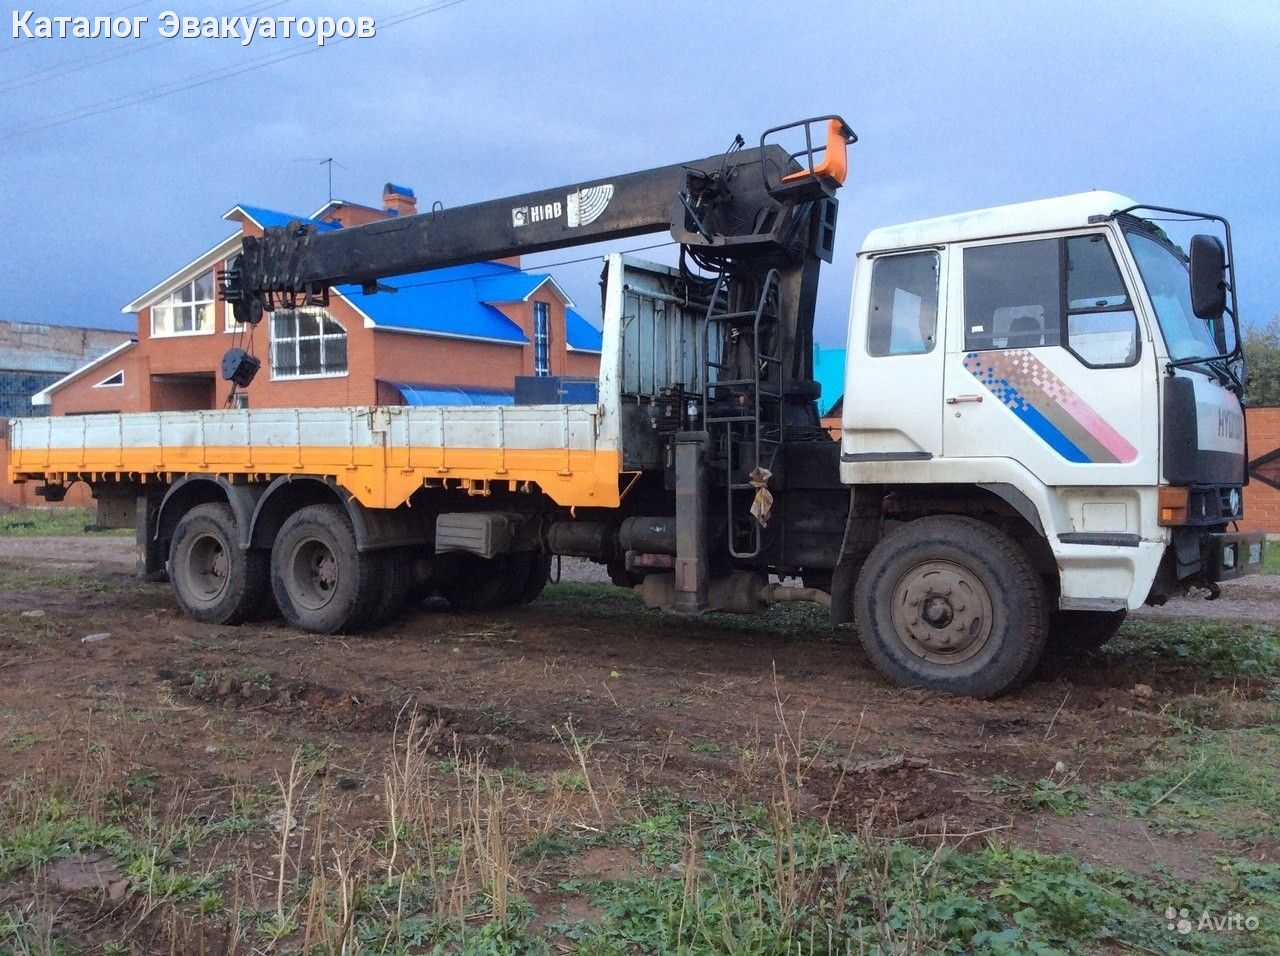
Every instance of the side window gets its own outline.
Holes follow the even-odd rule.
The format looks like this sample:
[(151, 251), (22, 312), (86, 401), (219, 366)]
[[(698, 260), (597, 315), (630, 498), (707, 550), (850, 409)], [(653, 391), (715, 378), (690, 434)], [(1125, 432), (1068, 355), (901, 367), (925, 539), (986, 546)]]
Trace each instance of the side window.
[(871, 356), (922, 354), (933, 350), (936, 340), (937, 328), (939, 257), (935, 251), (878, 257), (873, 265), (868, 326), (867, 352)]
[(1060, 341), (1060, 253), (1058, 240), (1048, 239), (966, 248), (963, 253), (965, 317), (965, 349), (973, 351), (1007, 348), (1029, 348), (1058, 345)]
[(1103, 235), (1073, 237), (1065, 240), (1066, 258), (1068, 267), (1066, 297), (1067, 314), (1065, 344), (1081, 361), (1090, 366), (1125, 366), (1133, 363), (1139, 354), (1136, 315), (1113, 256)]
[(1136, 316), (1105, 235), (1099, 234), (1061, 239), (1032, 240), (964, 249), (965, 349), (972, 351), (1066, 346), (1082, 363), (1092, 367), (1123, 366), (1136, 362), (1138, 351)]

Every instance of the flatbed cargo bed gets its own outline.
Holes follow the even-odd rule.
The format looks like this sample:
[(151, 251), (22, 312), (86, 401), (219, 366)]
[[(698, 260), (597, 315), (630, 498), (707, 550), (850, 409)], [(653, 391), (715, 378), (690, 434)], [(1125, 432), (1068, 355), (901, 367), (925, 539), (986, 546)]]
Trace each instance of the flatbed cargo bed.
[(620, 499), (620, 457), (616, 444), (601, 435), (599, 406), (565, 404), (518, 406), (368, 406), (134, 413), (11, 420), (9, 480), (62, 484), (73, 480), (170, 481), (187, 474), (212, 474), (258, 481), (296, 474), (328, 476), (368, 508), (396, 508), (423, 486), (461, 487), (480, 494), (497, 484), (520, 490), (540, 490), (561, 506), (616, 506)]

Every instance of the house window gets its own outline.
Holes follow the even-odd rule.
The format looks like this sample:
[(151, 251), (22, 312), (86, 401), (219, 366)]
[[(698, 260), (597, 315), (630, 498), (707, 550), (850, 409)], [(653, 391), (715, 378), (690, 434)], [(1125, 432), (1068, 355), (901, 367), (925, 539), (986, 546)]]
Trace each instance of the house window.
[(549, 305), (544, 302), (534, 302), (534, 376), (550, 376), (550, 328)]
[(124, 384), (124, 371), (121, 369), (110, 375), (91, 387), (96, 388), (122, 387)]
[(212, 273), (205, 273), (180, 286), (165, 299), (151, 306), (151, 334), (155, 337), (210, 333), (214, 328), (214, 282)]
[(308, 308), (304, 309), (277, 309), (271, 316), (271, 369), (273, 378), (291, 378), (346, 374), (347, 368), (347, 331), (323, 309)]

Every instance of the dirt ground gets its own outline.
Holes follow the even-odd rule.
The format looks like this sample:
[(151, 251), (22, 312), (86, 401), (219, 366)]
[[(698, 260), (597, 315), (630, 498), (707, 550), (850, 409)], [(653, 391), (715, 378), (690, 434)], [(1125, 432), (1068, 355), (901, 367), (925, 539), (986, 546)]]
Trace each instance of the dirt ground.
[[(800, 618), (674, 620), (643, 612), (628, 596), (553, 585), (531, 606), (503, 613), (459, 615), (428, 605), (363, 637), (316, 637), (273, 623), (232, 627), (203, 626), (179, 615), (166, 585), (143, 583), (132, 574), (133, 546), (127, 538), (0, 539), (0, 700), (0, 740), (26, 733), (40, 745), (0, 749), (4, 779), (72, 777), (94, 747), (109, 743), (121, 774), (144, 773), (199, 794), (237, 780), (273, 775), (300, 748), (325, 748), (339, 788), (377, 800), (380, 784), (370, 767), (407, 704), (442, 721), (461, 743), (493, 764), (538, 773), (573, 767), (559, 730), (568, 726), (592, 741), (592, 756), (625, 770), (644, 766), (647, 784), (723, 801), (751, 788), (750, 755), (779, 734), (805, 741), (797, 794), (806, 813), (853, 825), (873, 812), (894, 834), (913, 836), (1001, 833), (1025, 846), (1146, 873), (1155, 868), (1191, 880), (1210, 873), (1224, 851), (1262, 862), (1280, 861), (1280, 846), (1270, 839), (1233, 843), (1201, 833), (1162, 832), (1106, 808), (1072, 815), (1019, 812), (1015, 794), (1043, 779), (1092, 784), (1128, 776), (1171, 734), (1168, 714), (1196, 698), (1226, 693), (1242, 709), (1259, 697), (1245, 682), (1212, 680), (1172, 660), (1098, 655), (1048, 661), (1026, 689), (997, 701), (975, 701), (892, 687), (875, 672), (851, 634)], [(1179, 601), (1151, 614), (1152, 621), (1194, 615), (1280, 621), (1280, 577), (1226, 586), (1219, 602)], [(565, 580), (589, 578), (591, 571), (566, 565)], [(1013, 792), (993, 787), (993, 778), (1016, 781)]]

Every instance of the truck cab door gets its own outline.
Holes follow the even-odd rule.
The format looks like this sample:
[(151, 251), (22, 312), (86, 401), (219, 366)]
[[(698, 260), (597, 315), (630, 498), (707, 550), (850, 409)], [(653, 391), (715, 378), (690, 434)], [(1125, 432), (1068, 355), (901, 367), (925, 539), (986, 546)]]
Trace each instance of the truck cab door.
[[(993, 481), (1008, 480), (997, 473), (1029, 472), (1044, 486), (1137, 486), (1155, 484), (1158, 458), (1155, 356), (1137, 318), (1131, 282), (1126, 280), (1109, 231), (1044, 238), (989, 241), (954, 246), (950, 294), (953, 307), (947, 338), (943, 418), (943, 446), (946, 459), (988, 459)], [(1138, 532), (1138, 501), (1113, 500), (1096, 490), (1063, 497), (1075, 531)]]
[(944, 326), (946, 251), (932, 248), (888, 254), (865, 255), (859, 259), (852, 305), (843, 410), (841, 462), (848, 464), (901, 461), (928, 461), (942, 453), (943, 437), (939, 408), (942, 403), (944, 354), (939, 333)]

